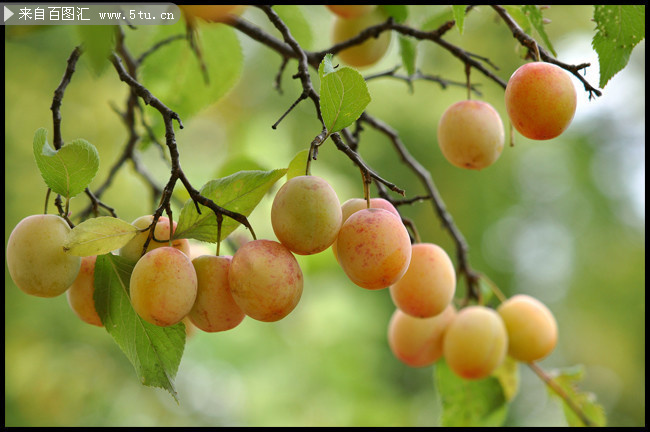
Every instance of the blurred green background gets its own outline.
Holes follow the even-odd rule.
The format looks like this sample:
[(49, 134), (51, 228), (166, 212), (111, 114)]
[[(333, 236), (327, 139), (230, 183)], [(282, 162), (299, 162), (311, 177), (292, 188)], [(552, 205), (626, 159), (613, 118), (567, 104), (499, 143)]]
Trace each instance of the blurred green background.
[[(469, 244), (472, 267), (487, 274), (506, 294), (527, 293), (545, 302), (559, 321), (560, 337), (556, 350), (540, 364), (547, 370), (583, 364), (587, 375), (579, 387), (594, 393), (607, 412), (609, 426), (645, 426), (645, 45), (643, 41), (634, 51), (627, 68), (610, 81), (601, 97), (591, 101), (577, 79), (578, 109), (572, 125), (560, 138), (535, 143), (517, 134), (514, 148), (507, 145), (496, 164), (478, 173), (453, 167), (441, 155), (435, 138), (438, 118), (449, 105), (466, 97), (465, 89), (417, 81), (412, 94), (404, 82), (388, 78), (368, 81), (372, 99), (367, 111), (396, 129), (411, 153), (431, 172), (448, 209)], [(104, 329), (82, 323), (69, 308), (65, 296), (48, 299), (27, 296), (15, 287), (5, 267), (5, 426), (409, 426), (439, 425), (440, 403), (432, 382), (433, 367), (412, 369), (393, 358), (386, 341), (387, 323), (394, 309), (388, 291), (367, 291), (350, 283), (328, 250), (316, 256), (298, 257), (305, 276), (305, 289), (298, 307), (279, 323), (263, 323), (247, 318), (235, 330), (213, 334), (196, 332), (188, 341), (176, 380), (180, 405), (164, 390), (142, 386), (125, 356)], [(282, 168), (321, 131), (311, 102), (303, 102), (273, 131), (271, 126), (299, 95), (300, 87), (292, 78), (296, 62), (288, 62), (281, 95), (272, 87), (282, 58), (239, 33), (244, 60), (242, 76), (227, 96), (195, 117), (184, 120), (185, 129), (177, 132), (182, 166), (195, 188), (214, 178), (231, 160), (244, 160), (267, 169)], [(42, 212), (46, 189), (32, 157), (34, 131), (45, 126), (52, 137), (51, 101), (77, 37), (72, 26), (35, 29), (5, 27), (5, 242), (14, 226), (25, 216)], [(63, 100), (63, 139), (85, 138), (98, 148), (102, 166), (91, 188), (102, 183), (122, 147), (126, 133), (112, 106), (122, 107), (128, 91), (111, 68), (97, 78), (83, 57)], [(504, 80), (523, 62), (515, 40), (490, 7), (478, 7), (467, 16), (463, 35), (454, 28), (445, 38), (464, 49), (487, 57), (500, 68), (495, 73)], [(553, 6), (543, 13), (552, 21), (546, 28), (561, 61), (574, 64), (590, 62), (585, 76), (592, 85), (598, 85), (598, 59), (590, 44), (594, 27), (591, 6)], [(521, 387), (508, 412), (508, 426), (565, 426), (560, 406), (530, 369), (521, 366)], [(424, 192), (414, 175), (401, 163), (386, 138), (368, 129), (363, 134), (359, 152), (373, 169), (414, 196)], [(329, 180), (343, 202), (363, 193), (358, 169), (330, 142), (324, 143), (311, 172)], [(127, 164), (103, 198), (125, 221), (153, 211), (150, 192)], [(418, 67), (424, 72), (463, 82), (465, 66), (440, 47), (422, 42), (418, 46)], [(455, 259), (453, 244), (427, 201), (399, 209), (416, 223), (423, 241), (440, 244)], [(299, 7), (311, 27), (311, 50), (327, 48), (332, 15), (323, 5)], [(249, 217), (258, 238), (275, 238), (269, 220), (272, 192)], [(472, 79), (507, 124), (502, 89), (474, 71)], [(157, 149), (150, 146), (141, 158), (161, 185), (169, 175)], [(400, 62), (395, 37), (387, 56), (363, 74), (386, 71)], [(446, 9), (433, 6), (411, 6), (411, 24), (417, 25)], [(248, 8), (243, 17), (273, 32), (260, 10)], [(72, 199), (72, 212), (86, 208), (86, 197)], [(153, 29), (127, 30), (127, 38), (137, 39)], [(235, 234), (248, 236), (240, 227)]]

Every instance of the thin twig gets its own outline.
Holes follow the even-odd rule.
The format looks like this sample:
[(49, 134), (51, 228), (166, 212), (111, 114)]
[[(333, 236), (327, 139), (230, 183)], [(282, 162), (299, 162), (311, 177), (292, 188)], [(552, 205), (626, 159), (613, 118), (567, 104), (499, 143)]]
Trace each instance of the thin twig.
[(202, 196), (190, 183), (180, 165), (180, 157), (176, 142), (173, 124), (175, 120), (181, 129), (183, 128), (182, 122), (178, 114), (169, 108), (141, 84), (128, 74), (122, 65), (122, 60), (114, 54), (109, 58), (116, 70), (120, 79), (128, 85), (144, 102), (157, 110), (163, 118), (165, 129), (166, 144), (169, 150), (172, 164), (170, 177), (166, 185), (163, 189), (159, 207), (154, 214), (159, 217), (165, 208), (169, 214), (171, 210), (169, 205), (175, 185), (178, 180), (182, 182), (198, 209), (198, 203), (210, 208), (216, 214), (220, 213), (240, 223), (250, 230), (255, 239), (255, 234), (247, 218), (242, 214), (225, 209), (206, 197)]
[(76, 64), (83, 51), (81, 47), (76, 46), (67, 61), (67, 66), (59, 86), (55, 89), (52, 103), (50, 108), (53, 116), (53, 144), (55, 149), (58, 150), (63, 146), (63, 142), (61, 130), (61, 123), (62, 119), (60, 109), (65, 91), (72, 78), (76, 68)]

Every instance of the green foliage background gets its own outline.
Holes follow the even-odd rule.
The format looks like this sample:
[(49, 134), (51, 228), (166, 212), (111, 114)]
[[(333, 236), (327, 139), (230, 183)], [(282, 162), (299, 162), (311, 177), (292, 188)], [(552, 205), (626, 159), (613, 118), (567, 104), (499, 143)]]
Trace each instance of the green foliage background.
[[(611, 427), (645, 425), (645, 50), (644, 41), (634, 51), (627, 68), (608, 81), (603, 97), (590, 102), (577, 80), (578, 114), (567, 132), (554, 140), (536, 143), (517, 135), (515, 147), (506, 147), (496, 164), (480, 172), (457, 169), (444, 160), (435, 141), (437, 121), (448, 105), (467, 96), (464, 89), (417, 81), (412, 94), (404, 82), (387, 78), (368, 81), (372, 101), (366, 110), (395, 128), (410, 151), (431, 173), (451, 214), (469, 242), (472, 266), (488, 275), (507, 294), (525, 292), (543, 300), (555, 312), (561, 330), (558, 348), (540, 364), (547, 370), (581, 364), (586, 372), (580, 388), (594, 393), (604, 407)], [(71, 311), (64, 296), (46, 300), (25, 295), (14, 286), (5, 267), (5, 426), (310, 426), (403, 426), (440, 424), (440, 402), (433, 386), (433, 368), (411, 369), (396, 361), (388, 348), (385, 329), (394, 308), (387, 291), (366, 291), (350, 283), (329, 251), (315, 256), (297, 257), (305, 275), (305, 290), (299, 306), (284, 320), (271, 324), (247, 319), (236, 329), (220, 334), (196, 333), (187, 343), (176, 381), (180, 405), (163, 390), (142, 386), (129, 362), (105, 330), (82, 323)], [(292, 76), (295, 62), (285, 70), (282, 95), (272, 88), (281, 58), (238, 33), (244, 63), (238, 83), (217, 104), (184, 121), (185, 129), (176, 132), (183, 167), (195, 187), (243, 168), (281, 169), (321, 131), (311, 102), (302, 102), (274, 131), (270, 128), (302, 90)], [(14, 226), (25, 216), (42, 212), (46, 189), (32, 155), (32, 138), (38, 127), (52, 128), (50, 103), (78, 36), (72, 27), (5, 28), (5, 242)], [(121, 149), (127, 133), (110, 105), (122, 106), (128, 91), (110, 67), (97, 78), (90, 63), (83, 56), (62, 104), (64, 140), (82, 138), (96, 145), (101, 168), (92, 185), (101, 183)], [(445, 37), (467, 50), (490, 57), (504, 81), (522, 62), (516, 41), (490, 8), (477, 8), (465, 18), (462, 36), (456, 29)], [(594, 28), (590, 6), (553, 6), (543, 14), (553, 21), (545, 29), (560, 60), (574, 64), (591, 61), (589, 81), (596, 86), (598, 62), (590, 43)], [(507, 426), (558, 426), (566, 424), (558, 401), (550, 398), (541, 381), (528, 368), (521, 368), (521, 387), (507, 414)], [(363, 133), (360, 150), (365, 162), (413, 196), (423, 192), (415, 176), (398, 161), (389, 141), (369, 129)], [(364, 193), (358, 169), (328, 140), (310, 170), (332, 182), (341, 202)], [(131, 167), (126, 165), (104, 198), (128, 222), (152, 210), (150, 195)], [(419, 42), (417, 65), (423, 72), (463, 81), (464, 65), (436, 46)], [(428, 202), (400, 209), (417, 224), (423, 240), (440, 244), (454, 257), (453, 245)], [(311, 29), (300, 27), (300, 38), (312, 49), (327, 48), (331, 14), (321, 5), (300, 8)], [(275, 238), (268, 220), (272, 195), (282, 179), (249, 218), (259, 238)], [(471, 79), (506, 121), (502, 89), (475, 72)], [(142, 158), (161, 185), (169, 175), (156, 147), (148, 147)], [(363, 74), (390, 69), (399, 62), (398, 41), (394, 38), (389, 55)], [(449, 9), (431, 6), (410, 15), (421, 22)], [(243, 16), (257, 23), (267, 22), (261, 11), (248, 9)], [(127, 38), (149, 37), (153, 29), (127, 30)], [(85, 197), (72, 199), (72, 212), (86, 207)], [(234, 235), (249, 235), (239, 228)]]

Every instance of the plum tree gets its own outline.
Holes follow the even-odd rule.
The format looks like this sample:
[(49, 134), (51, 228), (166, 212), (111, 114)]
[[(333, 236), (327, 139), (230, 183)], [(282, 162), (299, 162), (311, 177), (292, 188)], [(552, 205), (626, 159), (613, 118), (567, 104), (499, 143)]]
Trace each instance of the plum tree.
[[(170, 236), (169, 217), (161, 216), (158, 221), (154, 230), (154, 236), (147, 246), (146, 252), (162, 247), (169, 246), (170, 244), (169, 240)], [(133, 262), (138, 261), (142, 255), (144, 244), (149, 235), (149, 231), (145, 231), (139, 233), (130, 241), (119, 250), (119, 255)], [(174, 239), (171, 242), (171, 246), (181, 251), (189, 257), (191, 254), (189, 239)], [(150, 226), (153, 221), (153, 215), (145, 215), (138, 218), (131, 223), (139, 229), (144, 229)], [(177, 224), (174, 220), (173, 228), (175, 232)]]
[(460, 310), (447, 328), (443, 344), (443, 354), (451, 370), (463, 379), (480, 379), (489, 376), (504, 360), (507, 352), (508, 338), (506, 328), (499, 314), (493, 309), (483, 306), (476, 305), (466, 307)]
[(241, 14), (245, 8), (245, 5), (179, 5), (179, 7), (184, 13), (187, 20), (190, 21), (198, 18), (210, 22), (227, 22), (235, 15)]
[(337, 251), (339, 263), (350, 280), (359, 286), (368, 289), (381, 289), (390, 286), (402, 277), (407, 270), (411, 257), (411, 247), (409, 235), (400, 218), (387, 210), (375, 208), (368, 208), (356, 212), (350, 216), (342, 226), (337, 239)]
[(390, 294), (395, 305), (404, 312), (415, 317), (425, 318), (434, 316), (439, 314), (449, 305), (453, 298), (456, 286), (456, 276), (453, 264), (446, 252), (440, 246), (429, 243), (412, 244), (412, 252), (409, 266), (405, 274), (397, 282), (390, 286)]
[[(239, 5), (182, 5), (184, 22), (136, 32), (117, 26), (109, 31), (52, 35), (71, 44), (66, 64), (43, 82), (59, 83), (50, 106), (53, 116), (51, 147), (46, 126), (37, 130), (31, 147), (12, 154), (21, 157), (31, 149), (45, 186), (45, 211), (53, 205), (68, 225), (80, 228), (65, 236), (65, 248), (76, 255), (105, 254), (97, 260), (97, 311), (111, 310), (111, 324), (104, 328), (123, 348), (143, 385), (161, 385), (179, 402), (173, 381), (184, 350), (181, 327), (153, 329), (147, 322), (163, 326), (185, 321), (188, 336), (199, 327), (208, 332), (230, 330), (246, 317), (271, 323), (289, 315), (301, 300), (304, 277), (298, 263), (314, 262), (324, 281), (324, 259), (296, 255), (317, 254), (330, 244), (344, 273), (356, 284), (371, 291), (387, 288), (396, 307), (388, 329), (389, 346), (400, 362), (417, 367), (433, 363), (445, 353), (455, 373), (472, 380), (489, 375), (503, 358), (504, 345), (522, 362), (542, 358), (555, 347), (558, 331), (537, 320), (539, 309), (526, 309), (513, 299), (497, 311), (476, 305), (455, 313), (453, 302), (457, 277), (466, 288), (457, 305), (488, 302), (488, 289), (502, 299), (501, 289), (487, 278), (491, 269), (472, 266), (469, 251), (486, 224), (481, 217), (467, 239), (460, 228), (472, 220), (451, 214), (451, 209), (473, 202), (473, 194), (457, 197), (448, 212), (443, 195), (458, 188), (461, 178), (434, 178), (430, 150), (418, 145), (432, 134), (421, 133), (418, 112), (431, 112), (431, 94), (442, 96), (449, 89), (466, 87), (469, 97), (484, 89), (486, 98), (507, 87), (499, 71), (511, 61), (521, 62), (514, 48), (492, 55), (480, 46), (503, 47), (514, 41), (530, 54), (560, 66), (581, 81), (590, 98), (601, 94), (581, 73), (589, 63), (570, 64), (556, 61), (553, 45), (539, 25), (544, 10), (534, 5), (480, 8), (464, 5), (424, 8), (414, 5), (328, 5), (332, 14), (324, 7), (257, 5), (243, 20), (236, 16)], [(438, 124), (437, 137), (443, 156), (457, 167), (479, 170), (494, 164), (504, 149), (504, 129), (497, 111), (485, 102), (463, 101), (449, 108)], [(119, 115), (124, 130), (108, 138), (122, 147), (112, 149), (116, 159), (99, 171), (98, 150), (83, 138), (71, 140), (75, 114), (61, 116), (60, 106), (87, 108), (107, 95), (128, 95), (107, 106)], [(505, 385), (518, 371), (505, 367), (477, 393), (472, 386), (450, 386), (445, 368), (439, 368), (434, 379), (443, 407), (442, 426), (469, 420), (457, 406), (470, 397), (503, 413), (515, 390)], [(615, 43), (624, 55), (611, 57), (613, 27), (637, 28), (644, 12), (627, 21), (625, 6), (592, 5), (597, 34), (593, 42), (601, 61), (601, 87), (622, 67), (631, 46), (645, 34), (633, 31)], [(280, 178), (309, 173), (313, 163), (342, 183), (342, 190), (351, 190), (360, 170), (366, 201), (356, 198), (342, 205), (329, 185), (320, 189), (320, 178), (303, 176), (287, 181), (274, 198), (270, 214), (260, 214)], [(135, 222), (144, 232), (126, 246), (136, 230), (117, 216), (124, 213), (120, 201), (149, 209), (140, 213), (166, 214), (154, 228), (150, 214)], [(74, 310), (77, 296), (92, 304), (91, 277), (85, 259), (67, 295)], [(490, 28), (468, 27), (486, 17), (503, 21), (502, 42), (475, 45), (463, 27), (487, 39)], [(598, 410), (582, 404), (582, 394), (554, 389), (574, 413), (571, 424)], [(445, 252), (431, 244), (411, 245), (409, 238), (431, 235), (449, 237), (459, 274)], [(175, 236), (205, 242), (225, 241), (235, 256), (225, 258), (191, 245)], [(15, 64), (22, 47), (37, 47), (37, 41), (6, 41), (16, 78), (28, 77)], [(147, 189), (142, 197), (124, 196), (107, 189), (134, 181)], [(259, 218), (270, 223), (279, 241), (257, 240)], [(6, 178), (18, 180), (23, 167), (11, 157)], [(543, 333), (540, 338), (521, 323), (527, 313)], [(161, 167), (145, 153), (150, 142), (161, 152)], [(22, 198), (31, 182), (17, 181), (11, 196)], [(50, 267), (32, 261), (28, 272), (45, 273), (49, 284)], [(531, 109), (521, 108), (536, 121), (540, 110), (558, 114), (555, 106)], [(180, 153), (191, 152), (203, 166), (181, 163)], [(92, 75), (76, 73), (79, 58), (94, 70)], [(331, 158), (330, 150), (351, 163), (352, 172)], [(516, 72), (506, 96), (525, 106), (515, 94)], [(497, 423), (495, 416), (480, 418), (472, 413), (471, 423)], [(416, 94), (407, 101), (397, 97), (403, 85)], [(533, 87), (531, 100), (540, 99), (549, 89)], [(26, 142), (20, 129), (6, 143)], [(87, 92), (106, 82), (112, 83), (109, 91)], [(272, 98), (277, 102), (267, 114), (259, 110)], [(302, 150), (289, 163), (287, 146)], [(456, 62), (458, 75), (446, 65), (445, 56)], [(254, 84), (270, 83), (281, 97), (268, 98), (271, 86)], [(543, 38), (543, 47), (526, 33), (532, 31)], [(552, 382), (531, 363), (532, 369), (552, 387)], [(322, 30), (323, 19), (332, 25), (332, 35)], [(364, 74), (360, 68), (372, 65), (379, 70)], [(134, 265), (109, 253), (121, 247), (120, 254)], [(508, 399), (490, 397), (504, 389)], [(496, 190), (485, 185), (484, 199)], [(373, 193), (390, 200), (379, 199), (367, 200)], [(154, 350), (162, 356), (139, 355)], [(198, 125), (189, 135), (180, 131)], [(557, 97), (562, 113), (567, 104)], [(496, 206), (491, 220), (501, 217)], [(389, 48), (393, 57), (381, 60)], [(93, 132), (117, 132), (108, 127)]]
[(377, 8), (377, 5), (325, 5), (331, 12), (344, 19), (351, 19), (358, 18), (369, 13), (373, 11)]
[(23, 291), (28, 294), (41, 297), (55, 297), (66, 291), (76, 279), (81, 266), (81, 257), (70, 255), (64, 251), (63, 246), (66, 237), (71, 230), (66, 221), (58, 215), (46, 214), (30, 215), (21, 220), (12, 231), (8, 239), (6, 253), (7, 267), (14, 283)]
[(500, 156), (504, 146), (505, 138), (503, 124), (499, 115), (491, 105), (483, 101), (469, 100), (464, 100), (453, 104), (445, 111), (439, 121), (437, 133), (439, 146), (445, 158), (452, 164), (461, 168), (480, 170), (493, 164)]
[(327, 181), (320, 177), (308, 175), (294, 177), (289, 180), (279, 189), (274, 198), (271, 211), (271, 221), (274, 232), (280, 242), (294, 253), (301, 255), (309, 255), (321, 252), (331, 246), (339, 232), (342, 218), (341, 205), (336, 193)]
[(497, 309), (506, 327), (508, 335), (508, 353), (512, 358), (525, 362), (531, 362), (543, 359), (552, 352), (556, 345), (558, 336), (557, 323), (551, 311), (540, 301), (530, 296), (522, 294), (518, 294), (504, 301)]
[(97, 326), (103, 326), (101, 319), (96, 311), (94, 297), (93, 297), (95, 289), (94, 282), (94, 271), (97, 255), (82, 258), (80, 270), (78, 276), (70, 287), (66, 292), (67, 299), (70, 306), (77, 316), (84, 322)]
[(453, 304), (449, 304), (441, 313), (433, 317), (425, 318), (418, 318), (407, 314), (399, 309), (395, 310), (389, 322), (388, 329), (388, 340), (389, 346), (395, 357), (407, 365), (413, 367), (423, 367), (435, 363), (443, 354), (443, 342), (446, 329), (455, 316), (456, 310)]
[(301, 297), (303, 289), (303, 274), (297, 261), (289, 249), (280, 243), (272, 240), (259, 239), (248, 242), (239, 248), (233, 256), (228, 275), (230, 290), (235, 301), (245, 314), (256, 320), (267, 322), (277, 321), (288, 315), (297, 305)]
[(557, 137), (567, 129), (572, 120), (575, 113), (577, 101), (576, 91), (570, 76), (562, 69), (554, 64), (543, 62), (531, 62), (520, 67), (513, 73), (508, 82), (505, 92), (505, 103), (508, 115), (515, 129), (525, 137), (536, 140), (547, 140)]
[(206, 332), (214, 332), (230, 330), (238, 325), (244, 319), (245, 315), (234, 300), (230, 291), (228, 276), (230, 265), (232, 260), (231, 256), (202, 255), (192, 260), (197, 276), (197, 294), (196, 299), (188, 317), (195, 326)]
[[(352, 198), (341, 204), (342, 220), (342, 224), (348, 219), (351, 214), (363, 209), (368, 208), (368, 201), (361, 198)], [(399, 213), (393, 205), (387, 200), (383, 198), (372, 198), (369, 200), (370, 204), (370, 208), (382, 208), (389, 211), (399, 217), (400, 217)], [(336, 248), (337, 241), (335, 240), (332, 246), (332, 251), (338, 262), (338, 256)]]
[(197, 296), (197, 275), (192, 263), (187, 255), (173, 247), (163, 246), (148, 252), (138, 261), (133, 269), (130, 279), (130, 294), (132, 306), (138, 315), (149, 323), (164, 327), (178, 323), (190, 312)]
[[(336, 55), (345, 63), (354, 67), (361, 68), (369, 66), (380, 60), (388, 50), (390, 44), (391, 36), (390, 32), (382, 32), (377, 38), (372, 37), (357, 45), (352, 46), (341, 51)], [(331, 35), (332, 42), (336, 44), (357, 36), (363, 30), (370, 26), (382, 23), (386, 18), (381, 10), (377, 9), (369, 13), (353, 19), (346, 19), (338, 17), (334, 18)]]

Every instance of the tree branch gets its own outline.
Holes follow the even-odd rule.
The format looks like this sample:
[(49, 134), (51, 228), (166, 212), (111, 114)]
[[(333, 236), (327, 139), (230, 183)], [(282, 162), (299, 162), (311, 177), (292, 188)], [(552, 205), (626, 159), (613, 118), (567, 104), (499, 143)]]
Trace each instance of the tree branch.
[[(116, 70), (121, 81), (125, 82), (147, 104), (157, 109), (163, 118), (165, 129), (166, 144), (169, 150), (172, 164), (170, 177), (162, 192), (160, 204), (154, 215), (154, 225), (165, 209), (169, 215), (171, 224), (171, 213), (170, 202), (177, 179), (181, 181), (198, 208), (198, 202), (209, 208), (217, 215), (224, 215), (240, 223), (250, 230), (255, 239), (255, 234), (248, 220), (244, 215), (225, 209), (206, 197), (202, 196), (199, 191), (193, 188), (181, 168), (180, 159), (175, 137), (173, 122), (177, 121), (181, 130), (183, 126), (178, 114), (169, 108), (141, 84), (128, 74), (122, 65), (122, 61), (116, 54), (112, 54), (110, 59)], [(150, 239), (153, 234), (153, 226), (150, 232)]]
[(459, 273), (464, 276), (467, 284), (467, 294), (468, 298), (479, 298), (479, 293), (478, 282), (480, 275), (472, 269), (469, 263), (469, 247), (463, 235), (455, 224), (451, 215), (447, 210), (445, 205), (436, 187), (430, 174), (408, 151), (406, 147), (402, 142), (397, 132), (381, 121), (365, 113), (361, 115), (361, 120), (388, 137), (397, 153), (399, 154), (402, 160), (415, 174), (419, 178), (432, 202), (435, 211), (442, 223), (442, 225), (451, 235), (456, 247)]
[(518, 40), (520, 44), (528, 49), (532, 52), (539, 52), (540, 57), (545, 61), (556, 65), (568, 71), (578, 78), (583, 83), (585, 90), (589, 92), (591, 99), (594, 95), (601, 96), (602, 92), (590, 85), (582, 75), (577, 72), (589, 66), (589, 62), (577, 65), (571, 65), (562, 62), (553, 57), (531, 37), (527, 34), (521, 28), (511, 16), (507, 12), (503, 7), (496, 5), (491, 5), (494, 9), (510, 29), (514, 38)]

